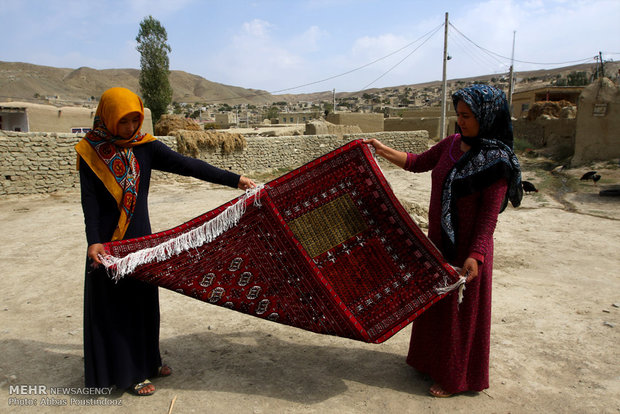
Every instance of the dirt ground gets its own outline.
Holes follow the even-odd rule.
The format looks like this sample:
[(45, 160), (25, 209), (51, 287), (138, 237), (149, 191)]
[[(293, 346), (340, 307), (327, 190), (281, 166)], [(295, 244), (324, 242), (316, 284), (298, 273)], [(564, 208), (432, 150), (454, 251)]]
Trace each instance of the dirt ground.
[[(426, 394), (431, 383), (404, 363), (411, 328), (407, 328), (383, 344), (375, 345), (315, 334), (254, 318), (161, 289), (161, 348), (164, 360), (175, 369), (172, 377), (154, 380), (158, 390), (152, 397), (135, 397), (117, 390), (96, 399), (70, 392), (57, 395), (17, 394), (15, 386), (83, 387), (82, 336), (82, 305), (85, 241), (79, 192), (0, 199), (0, 273), (4, 284), (0, 292), (0, 412), (66, 412), (241, 413), (435, 413), (454, 412), (513, 413), (620, 413), (620, 198), (599, 198), (598, 191), (606, 185), (620, 184), (620, 172), (616, 165), (595, 165), (603, 177), (597, 185), (577, 180), (586, 168), (553, 174), (540, 166), (544, 163), (532, 158), (525, 167), (524, 178), (539, 186), (539, 192), (527, 195), (519, 209), (509, 208), (501, 215), (495, 235), (496, 240), (490, 378), (490, 388), (480, 393), (467, 393), (447, 399), (433, 399)], [(177, 225), (238, 196), (240, 192), (191, 180), (174, 183), (153, 183), (150, 202), (153, 230), (158, 231)], [(417, 211), (426, 209), (430, 190), (429, 174), (414, 175), (391, 167), (383, 169), (399, 199)]]

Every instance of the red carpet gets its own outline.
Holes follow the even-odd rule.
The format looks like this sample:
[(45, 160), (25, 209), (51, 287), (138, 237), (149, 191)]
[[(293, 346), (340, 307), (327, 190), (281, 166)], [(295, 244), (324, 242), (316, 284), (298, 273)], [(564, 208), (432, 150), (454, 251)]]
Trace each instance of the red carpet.
[[(138, 265), (130, 276), (204, 301), (258, 317), (320, 333), (379, 343), (394, 335), (440, 298), (435, 289), (456, 283), (459, 278), (457, 273), (443, 261), (441, 255), (414, 223), (393, 194), (367, 146), (359, 141), (353, 141), (336, 150), (268, 183), (259, 192), (260, 206), (255, 205), (252, 198), (241, 197), (173, 229), (146, 237), (106, 244), (105, 249), (118, 258), (171, 240), (179, 253), (170, 253), (168, 259)], [(245, 205), (245, 211), (235, 224), (214, 232), (218, 237), (197, 247), (183, 247), (185, 242), (176, 242), (177, 238), (213, 220), (230, 206)]]

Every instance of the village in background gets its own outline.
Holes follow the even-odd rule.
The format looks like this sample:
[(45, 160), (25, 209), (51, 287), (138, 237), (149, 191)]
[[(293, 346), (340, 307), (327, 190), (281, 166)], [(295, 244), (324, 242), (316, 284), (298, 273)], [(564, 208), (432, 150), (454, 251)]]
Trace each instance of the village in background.
[[(153, 125), (149, 110), (142, 130), (160, 136), (171, 135), (175, 129), (208, 131), (213, 130), (225, 131), (245, 136), (287, 136), (382, 132), (387, 131), (427, 131), (430, 139), (439, 140), (441, 128), (441, 81), (364, 90), (356, 92), (327, 91), (309, 94), (273, 95), (265, 91), (218, 84), (182, 71), (171, 71), (169, 78), (173, 93), (172, 103), (158, 125)], [(523, 146), (546, 150), (560, 162), (578, 164), (590, 161), (620, 157), (620, 141), (611, 133), (620, 127), (619, 90), (620, 62), (599, 62), (546, 70), (515, 72), (511, 98), (516, 140)], [(97, 70), (89, 68), (67, 69), (12, 62), (0, 62), (0, 130), (16, 132), (49, 132), (82, 134), (90, 130), (100, 94), (109, 87), (123, 86), (139, 93), (139, 69), (117, 69)], [(465, 86), (476, 83), (492, 84), (509, 93), (509, 77), (506, 73), (447, 80), (447, 95)], [(447, 98), (446, 134), (454, 132), (455, 126), (452, 104)]]

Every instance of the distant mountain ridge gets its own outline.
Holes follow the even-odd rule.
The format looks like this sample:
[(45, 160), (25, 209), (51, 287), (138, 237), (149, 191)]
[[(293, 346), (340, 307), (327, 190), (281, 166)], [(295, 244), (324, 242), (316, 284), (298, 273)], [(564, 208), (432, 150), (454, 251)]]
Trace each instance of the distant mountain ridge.
[[(7, 100), (16, 100), (37, 101), (36, 97), (52, 97), (57, 96), (62, 102), (86, 102), (92, 97), (98, 98), (106, 89), (115, 86), (121, 86), (139, 92), (139, 69), (108, 69), (100, 70), (84, 67), (76, 69), (51, 67), (17, 62), (0, 62), (0, 101)], [(232, 105), (240, 103), (262, 104), (272, 102), (275, 98), (266, 91), (231, 86), (209, 81), (197, 75), (190, 74), (182, 71), (173, 70), (170, 74), (170, 82), (173, 89), (173, 101), (190, 103), (197, 102), (226, 102)]]
[[(0, 101), (21, 100), (32, 102), (42, 102), (37, 97), (58, 97), (55, 102), (78, 105), (88, 103), (92, 97), (97, 98), (107, 89), (114, 86), (121, 86), (139, 92), (139, 69), (108, 69), (100, 70), (84, 67), (76, 69), (51, 67), (17, 62), (0, 62)], [(200, 76), (172, 69), (169, 80), (173, 89), (173, 101), (184, 103), (227, 103), (231, 105), (242, 103), (258, 105), (281, 101), (315, 101), (332, 99), (332, 91), (300, 94), (272, 95), (266, 91), (226, 85), (210, 81)], [(595, 69), (595, 63), (551, 69), (517, 72), (517, 78), (524, 79), (536, 77), (540, 79), (538, 86), (547, 84), (559, 75), (564, 76), (575, 71), (585, 71), (592, 73)], [(360, 96), (364, 93), (371, 93), (387, 89), (401, 89), (407, 87), (421, 88), (441, 86), (441, 80), (424, 83), (377, 88), (354, 92), (336, 92), (337, 97)], [(450, 79), (449, 82), (461, 81), (468, 82), (475, 80), (486, 81), (502, 76), (502, 74), (492, 74), (460, 79)], [(615, 75), (620, 67), (620, 62), (608, 62), (609, 73)], [(526, 86), (530, 87), (535, 85), (517, 84), (516, 89)]]

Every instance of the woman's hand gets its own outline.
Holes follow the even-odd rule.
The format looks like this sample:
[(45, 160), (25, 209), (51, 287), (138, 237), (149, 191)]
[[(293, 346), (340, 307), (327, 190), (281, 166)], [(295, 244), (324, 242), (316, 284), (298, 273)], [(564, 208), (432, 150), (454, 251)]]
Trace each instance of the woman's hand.
[(250, 178), (243, 176), (241, 176), (239, 180), (238, 187), (239, 189), (243, 190), (247, 190), (251, 188), (255, 188), (256, 184)]
[(363, 143), (372, 145), (375, 149), (377, 155), (382, 157), (403, 169), (407, 160), (407, 153), (399, 151), (387, 146), (378, 140), (376, 139), (370, 139), (368, 140), (364, 140)]
[(100, 261), (99, 255), (103, 256), (107, 256), (107, 253), (101, 243), (96, 243), (88, 246), (87, 255), (93, 262), (91, 266), (95, 268), (102, 264), (101, 259)]
[(368, 139), (363, 141), (364, 144), (369, 144), (373, 146), (375, 148), (377, 155), (384, 156), (385, 151), (388, 147), (385, 145), (380, 141), (376, 139)]
[(472, 257), (468, 257), (465, 261), (461, 270), (460, 275), (466, 277), (466, 282), (469, 282), (474, 279), (478, 276), (478, 261)]

